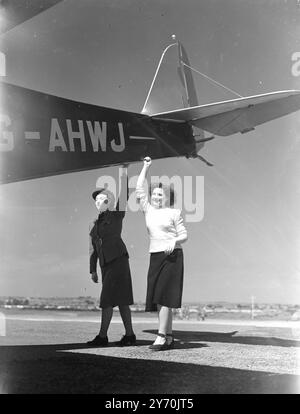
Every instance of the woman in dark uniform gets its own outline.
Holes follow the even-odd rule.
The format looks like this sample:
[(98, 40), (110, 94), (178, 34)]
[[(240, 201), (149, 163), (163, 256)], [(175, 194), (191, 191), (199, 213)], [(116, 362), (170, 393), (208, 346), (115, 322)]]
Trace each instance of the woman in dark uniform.
[(119, 201), (114, 209), (114, 195), (104, 187), (93, 192), (92, 195), (99, 213), (98, 219), (94, 222), (90, 231), (90, 272), (93, 282), (98, 283), (97, 264), (98, 259), (101, 268), (102, 278), (102, 290), (100, 298), (101, 316), (101, 324), (99, 333), (93, 340), (88, 342), (89, 345), (96, 346), (108, 346), (108, 341), (107, 332), (112, 318), (114, 306), (118, 306), (125, 330), (125, 334), (117, 344), (122, 347), (136, 344), (136, 338), (132, 328), (131, 311), (129, 305), (133, 304), (133, 297), (131, 276), (129, 264), (129, 257), (127, 249), (121, 237), (122, 223), (126, 212), (119, 209)]

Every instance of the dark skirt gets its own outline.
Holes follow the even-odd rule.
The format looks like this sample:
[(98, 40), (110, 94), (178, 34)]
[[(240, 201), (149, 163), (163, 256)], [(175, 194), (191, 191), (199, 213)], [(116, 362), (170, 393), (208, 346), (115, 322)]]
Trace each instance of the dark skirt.
[(151, 253), (150, 259), (150, 263), (148, 272), (147, 285), (146, 305), (145, 312), (157, 311), (157, 304), (171, 308), (180, 308), (181, 304), (183, 287), (183, 272), (184, 268), (183, 263), (183, 253), (182, 249), (175, 249), (169, 256), (163, 252)]
[(128, 256), (124, 255), (101, 267), (102, 275), (102, 289), (100, 299), (100, 308), (113, 307), (123, 305), (133, 305), (133, 295), (132, 286), (131, 275)]

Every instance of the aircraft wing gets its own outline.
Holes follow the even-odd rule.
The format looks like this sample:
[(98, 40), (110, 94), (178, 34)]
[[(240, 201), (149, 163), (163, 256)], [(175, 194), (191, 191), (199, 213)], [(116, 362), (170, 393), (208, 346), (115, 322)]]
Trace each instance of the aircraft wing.
[(294, 112), (300, 109), (300, 91), (296, 90), (290, 90), (286, 91), (281, 91), (220, 102), (171, 111), (154, 114), (150, 116), (155, 119), (160, 119), (178, 122), (185, 122), (217, 135), (226, 136), (239, 132), (244, 133), (253, 130), (256, 126)]
[(0, 1), (0, 13), (1, 17), (0, 34), (2, 34), (10, 30), (16, 26), (19, 25), (37, 15), (45, 11), (49, 8), (64, 0), (39, 0), (29, 1), (11, 0), (9, 1)]

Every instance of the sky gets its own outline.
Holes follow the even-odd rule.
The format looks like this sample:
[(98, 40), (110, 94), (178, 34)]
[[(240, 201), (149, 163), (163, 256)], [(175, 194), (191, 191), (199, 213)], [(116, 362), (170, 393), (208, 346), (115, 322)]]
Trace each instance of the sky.
[[(216, 80), (244, 97), (279, 90), (300, 89), (300, 76), (291, 57), (300, 50), (300, 8), (295, 0), (201, 0), (149, 0), (65, 0), (1, 35), (0, 50), (6, 55), (6, 74), (3, 81), (82, 102), (136, 112), (141, 111), (162, 52), (171, 41), (171, 35), (175, 33), (187, 51), (192, 67)], [(250, 302), (252, 296), (257, 303), (300, 303), (300, 189), (299, 184), (300, 162), (300, 112), (256, 127), (254, 132), (217, 138), (207, 143), (201, 154), (215, 165), (210, 168), (197, 159), (175, 158), (153, 161), (150, 174), (186, 177), (204, 177), (204, 217), (200, 222), (186, 222), (189, 238), (184, 245), (185, 265), (183, 302), (202, 302), (221, 301)], [(101, 175), (117, 176), (117, 166), (2, 185), (0, 189), (0, 296), (99, 296), (101, 285), (92, 284), (89, 276), (88, 237), (89, 224), (97, 215), (91, 195)], [(146, 293), (146, 279), (149, 260), (147, 233), (142, 212), (128, 211), (124, 220), (123, 237), (129, 251), (135, 302), (144, 302)], [(203, 104), (235, 98), (233, 94), (216, 86), (200, 75), (194, 74), (199, 103)], [(137, 176), (141, 167), (140, 163), (129, 166), (129, 177)], [(170, 97), (172, 91), (171, 78), (162, 73), (170, 87)], [(173, 100), (160, 101), (161, 106), (167, 106)]]

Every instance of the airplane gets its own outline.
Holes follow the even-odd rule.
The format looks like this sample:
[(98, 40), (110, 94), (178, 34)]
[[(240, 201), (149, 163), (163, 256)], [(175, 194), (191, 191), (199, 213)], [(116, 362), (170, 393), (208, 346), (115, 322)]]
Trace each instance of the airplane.
[[(4, 184), (61, 174), (140, 162), (146, 155), (154, 159), (175, 157), (198, 158), (208, 165), (213, 166), (200, 153), (205, 143), (219, 136), (229, 136), (239, 132), (243, 134), (253, 130), (257, 126), (296, 111), (300, 109), (300, 91), (294, 90), (279, 91), (228, 100), (199, 106), (190, 62), (183, 46), (173, 34), (172, 41), (163, 52), (141, 113), (131, 112), (79, 102), (3, 82), (0, 83), (2, 100), (0, 116), (0, 184)], [(166, 53), (172, 47), (176, 47), (178, 52), (178, 74), (182, 87), (183, 108), (160, 112), (156, 112), (151, 104), (151, 93), (158, 73)], [(215, 134), (207, 137), (204, 132)]]

